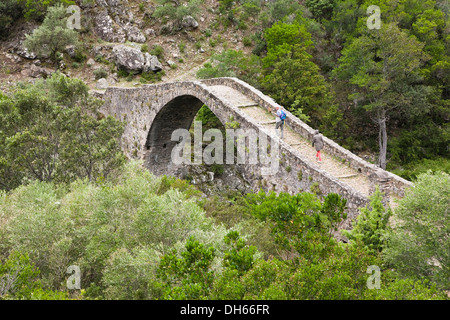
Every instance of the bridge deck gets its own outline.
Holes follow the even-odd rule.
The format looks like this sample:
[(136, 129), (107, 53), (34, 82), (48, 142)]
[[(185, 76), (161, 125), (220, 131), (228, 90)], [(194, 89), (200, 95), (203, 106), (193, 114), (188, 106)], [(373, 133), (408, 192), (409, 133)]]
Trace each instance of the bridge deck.
[[(309, 141), (302, 136), (291, 129), (287, 121), (284, 130), (284, 141), (299, 152), (303, 158), (309, 161), (314, 166), (327, 172), (338, 180), (369, 197), (369, 179), (364, 175), (360, 173), (356, 170), (344, 164), (339, 160), (323, 151), (321, 152), (322, 158), (322, 162), (316, 161), (316, 151)], [(253, 101), (240, 92), (229, 87), (225, 86), (210, 86), (209, 88), (219, 97), (233, 104), (234, 107), (245, 107), (240, 110), (248, 115), (265, 128), (275, 134), (275, 116), (265, 109), (259, 106)]]

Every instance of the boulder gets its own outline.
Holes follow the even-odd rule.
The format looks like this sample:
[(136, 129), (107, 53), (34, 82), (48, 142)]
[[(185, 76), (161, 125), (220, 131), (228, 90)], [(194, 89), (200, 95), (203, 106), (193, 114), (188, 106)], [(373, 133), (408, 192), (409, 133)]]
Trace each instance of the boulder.
[(148, 72), (150, 71), (157, 72), (162, 70), (162, 65), (156, 56), (150, 55), (149, 53), (145, 53), (144, 58), (145, 56), (145, 62), (143, 71)]
[(98, 80), (96, 84), (96, 89), (102, 90), (108, 88), (109, 84), (107, 80), (104, 78), (102, 78)]
[(15, 53), (21, 57), (24, 58), (28, 59), (33, 60), (37, 58), (37, 55), (33, 52), (28, 51), (23, 45), (23, 42), (21, 42), (18, 47), (16, 47)]
[(38, 78), (45, 75), (46, 76), (50, 75), (52, 72), (52, 70), (45, 68), (40, 67), (33, 64), (30, 65), (21, 71), (21, 73), (22, 75), (27, 77)]
[(168, 66), (172, 68), (173, 67), (176, 65), (174, 61), (170, 60), (167, 60), (166, 62)]
[(129, 47), (125, 45), (118, 45), (113, 48), (113, 58), (118, 69), (126, 70), (130, 72), (138, 73), (143, 70), (146, 63), (146, 59), (141, 51), (137, 49)]
[(181, 23), (183, 27), (183, 28), (188, 29), (194, 29), (198, 28), (199, 24), (198, 23), (193, 17), (188, 15), (183, 18)]
[(129, 41), (140, 43), (145, 43), (146, 39), (145, 35), (141, 33), (141, 32), (137, 27), (129, 25), (126, 25), (124, 28), (127, 34), (127, 37)]
[(101, 12), (96, 16), (95, 21), (95, 29), (94, 27), (95, 32), (102, 40), (110, 42), (115, 42), (124, 43), (126, 40), (126, 33), (119, 25), (115, 24), (111, 17), (107, 14), (106, 10)]

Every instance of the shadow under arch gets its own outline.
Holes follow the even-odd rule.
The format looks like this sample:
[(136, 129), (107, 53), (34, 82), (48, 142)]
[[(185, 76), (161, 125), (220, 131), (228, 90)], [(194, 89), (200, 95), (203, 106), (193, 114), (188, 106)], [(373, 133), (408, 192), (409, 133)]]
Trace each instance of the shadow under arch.
[[(163, 106), (154, 118), (146, 139), (144, 160), (146, 168), (151, 168), (151, 171), (156, 174), (165, 173), (165, 174), (174, 173), (179, 166), (172, 163), (171, 154), (173, 149), (178, 142), (171, 140), (172, 133), (178, 129), (184, 129), (189, 130), (199, 110), (205, 103), (198, 98), (192, 95), (182, 95), (173, 99)], [(208, 107), (224, 125), (226, 119), (221, 119), (221, 115), (216, 112), (208, 106)]]

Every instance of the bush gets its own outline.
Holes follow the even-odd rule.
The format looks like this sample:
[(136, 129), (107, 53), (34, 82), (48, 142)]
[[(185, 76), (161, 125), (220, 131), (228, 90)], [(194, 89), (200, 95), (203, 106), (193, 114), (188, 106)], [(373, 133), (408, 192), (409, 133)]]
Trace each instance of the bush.
[(360, 209), (361, 213), (358, 215), (356, 223), (351, 231), (342, 230), (342, 233), (349, 238), (350, 242), (357, 241), (361, 241), (368, 249), (380, 252), (383, 248), (385, 233), (389, 219), (392, 214), (391, 209), (385, 209), (382, 201), (383, 199), (382, 194), (377, 186), (375, 193), (369, 197), (371, 203), (366, 207)]
[(8, 31), (11, 26), (18, 20), (23, 16), (23, 11), (25, 7), (24, 3), (22, 1), (12, 0), (3, 0), (0, 4), (0, 39), (5, 38), (9, 35)]
[(205, 63), (203, 68), (202, 68), (197, 72), (196, 76), (201, 79), (220, 77), (237, 77), (253, 85), (258, 86), (261, 72), (260, 60), (259, 57), (253, 55), (247, 56), (241, 51), (231, 50), (233, 49), (228, 49), (218, 54), (213, 55), (211, 59), (212, 63)]
[(102, 68), (98, 69), (97, 69), (93, 71), (93, 73), (95, 77), (96, 80), (98, 80), (102, 78), (106, 78), (108, 76), (108, 72)]
[(211, 218), (207, 218), (190, 194), (186, 184), (177, 181), (165, 182), (171, 186), (165, 192), (161, 189), (162, 179), (154, 176), (141, 166), (141, 162), (130, 162), (116, 175), (112, 176), (98, 184), (85, 181), (76, 181), (68, 188), (48, 183), (35, 182), (12, 191), (8, 196), (0, 196), (0, 252), (28, 250), (31, 260), (41, 271), (42, 283), (53, 288), (59, 288), (61, 283), (65, 283), (67, 267), (72, 264), (78, 265), (82, 271), (81, 287), (94, 294), (112, 299), (146, 299), (159, 297), (162, 292), (156, 280), (156, 269), (159, 264), (159, 257), (173, 249), (181, 250), (188, 238), (193, 234), (206, 247), (213, 246), (218, 249), (224, 246), (224, 237), (227, 233), (224, 227), (214, 225)]
[(69, 0), (22, 0), (25, 4), (26, 9), (25, 10), (25, 17), (28, 18), (34, 19), (41, 22), (44, 18), (50, 7), (59, 5), (61, 6), (76, 5), (75, 1)]
[(36, 29), (35, 29), (31, 35), (26, 35), (26, 40), (24, 41), (24, 45), (30, 52), (34, 52), (40, 56), (49, 56), (53, 61), (57, 62), (57, 53), (63, 51), (67, 45), (78, 45), (78, 36), (77, 32), (67, 27), (66, 9), (62, 6), (57, 6), (55, 7), (50, 7), (42, 24)]
[(15, 251), (10, 254), (8, 258), (4, 263), (0, 263), (0, 300), (4, 299), (25, 300), (65, 300), (69, 298), (66, 292), (62, 292), (47, 290), (43, 290), (41, 283), (38, 277), (40, 273), (39, 269), (31, 262), (29, 256), (26, 254), (21, 254)]
[(13, 189), (19, 185), (22, 178), (50, 182), (68, 183), (78, 178), (86, 178), (92, 181), (106, 177), (126, 160), (120, 148), (119, 140), (123, 130), (123, 124), (114, 118), (108, 117), (98, 119), (91, 115), (96, 115), (99, 101), (89, 95), (88, 88), (81, 80), (68, 78), (60, 73), (54, 73), (49, 79), (37, 81), (33, 84), (19, 84), (8, 99), (0, 101), (0, 108), (3, 112), (0, 116), (0, 140), (4, 141), (4, 147), (0, 151), (0, 185), (6, 189)]
[(450, 176), (442, 171), (434, 174), (430, 173), (419, 175), (414, 187), (406, 193), (405, 197), (400, 201), (393, 217), (393, 224), (388, 230), (386, 248), (382, 251), (387, 262), (394, 267), (401, 276), (416, 279), (427, 279), (436, 284), (441, 288), (448, 290), (449, 286), (450, 269), (449, 268), (450, 262), (448, 230), (449, 224), (448, 209), (450, 205)]
[(252, 41), (250, 37), (246, 36), (247, 37), (244, 37), (242, 41), (243, 41), (244, 46), (250, 46), (252, 45)]

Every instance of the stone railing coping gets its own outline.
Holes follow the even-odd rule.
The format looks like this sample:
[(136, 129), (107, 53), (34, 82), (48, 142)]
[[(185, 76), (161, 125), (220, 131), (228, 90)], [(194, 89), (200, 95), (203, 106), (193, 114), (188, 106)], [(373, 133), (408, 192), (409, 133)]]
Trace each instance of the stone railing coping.
[[(403, 178), (388, 171), (382, 169), (375, 165), (368, 162), (346, 149), (327, 137), (323, 136), (324, 144), (324, 149), (339, 158), (346, 160), (352, 168), (365, 173), (368, 177), (373, 174), (385, 176), (389, 177), (393, 182), (396, 187), (396, 192), (403, 196), (406, 188), (413, 186), (413, 183)], [(274, 112), (276, 106), (282, 107), (271, 98), (264, 94), (259, 90), (251, 86), (245, 82), (237, 78), (231, 77), (222, 77), (203, 80), (201, 82), (207, 85), (223, 85), (232, 87), (247, 95), (262, 107), (271, 112)], [(311, 141), (315, 130), (292, 114), (287, 109), (283, 108), (286, 112), (287, 118), (287, 124), (296, 132), (310, 141)]]

